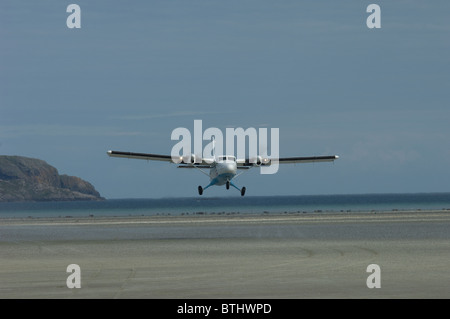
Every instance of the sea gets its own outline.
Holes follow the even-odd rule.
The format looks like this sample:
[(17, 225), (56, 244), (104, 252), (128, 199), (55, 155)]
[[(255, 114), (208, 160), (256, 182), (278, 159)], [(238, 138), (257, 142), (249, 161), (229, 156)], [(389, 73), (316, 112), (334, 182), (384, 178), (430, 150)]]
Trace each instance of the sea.
[(0, 203), (0, 218), (81, 217), (108, 217), (147, 216), (178, 216), (201, 215), (272, 214), (343, 212), (347, 213), (356, 212), (443, 210), (450, 210), (450, 193), (418, 193), (416, 194), (364, 194), (342, 195), (311, 195), (289, 196), (207, 197), (177, 198), (139, 199), (110, 199), (102, 201), (36, 202)]

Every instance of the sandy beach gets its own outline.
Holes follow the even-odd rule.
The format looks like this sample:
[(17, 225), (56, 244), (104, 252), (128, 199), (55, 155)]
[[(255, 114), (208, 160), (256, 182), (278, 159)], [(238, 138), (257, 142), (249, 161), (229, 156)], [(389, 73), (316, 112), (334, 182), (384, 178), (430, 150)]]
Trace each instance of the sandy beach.
[[(0, 298), (222, 298), (450, 298), (450, 210), (435, 211), (297, 214), (271, 214), (267, 215), (155, 217), (31, 218), (0, 219)], [(79, 264), (81, 288), (68, 288), (66, 281), (68, 277), (67, 265)], [(380, 266), (380, 288), (368, 288), (367, 280), (371, 273), (366, 270), (371, 263)]]

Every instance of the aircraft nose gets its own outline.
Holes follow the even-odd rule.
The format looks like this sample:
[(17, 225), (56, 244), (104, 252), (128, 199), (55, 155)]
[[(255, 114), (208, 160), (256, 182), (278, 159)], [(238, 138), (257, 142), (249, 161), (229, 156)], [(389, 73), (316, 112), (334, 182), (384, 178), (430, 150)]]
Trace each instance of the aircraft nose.
[(229, 173), (233, 173), (235, 170), (235, 166), (237, 166), (233, 163), (228, 163), (226, 167), (226, 169)]
[(226, 163), (220, 167), (222, 168), (221, 170), (221, 174), (233, 173), (235, 172), (235, 168), (233, 164), (234, 163)]

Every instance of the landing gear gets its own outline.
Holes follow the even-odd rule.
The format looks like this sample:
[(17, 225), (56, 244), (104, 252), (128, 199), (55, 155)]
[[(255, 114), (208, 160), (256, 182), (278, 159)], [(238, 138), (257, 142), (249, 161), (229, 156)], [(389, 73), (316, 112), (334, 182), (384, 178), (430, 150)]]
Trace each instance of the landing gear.
[[(227, 181), (226, 184), (226, 188), (229, 189), (231, 185), (234, 189), (235, 187), (241, 194), (241, 196), (244, 196), (246, 191), (246, 189), (245, 187), (239, 188), (232, 182), (231, 181)], [(211, 186), (215, 184), (210, 184), (204, 188), (202, 186), (198, 186), (198, 191), (199, 195), (202, 195), (204, 191), (205, 190)]]

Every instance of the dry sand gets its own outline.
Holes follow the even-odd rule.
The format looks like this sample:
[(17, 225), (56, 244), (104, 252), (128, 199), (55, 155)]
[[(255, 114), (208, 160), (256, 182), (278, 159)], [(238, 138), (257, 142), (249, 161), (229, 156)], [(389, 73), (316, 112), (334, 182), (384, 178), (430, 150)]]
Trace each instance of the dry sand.
[[(216, 216), (109, 218), (76, 218), (0, 219), (0, 298), (253, 298), (450, 298), (450, 211), (427, 212), (300, 214), (220, 217)], [(68, 289), (66, 283), (69, 274), (66, 269), (69, 264), (79, 264), (81, 271), (81, 288)], [(381, 288), (368, 289), (366, 281), (370, 274), (366, 271), (369, 264), (379, 264)]]

